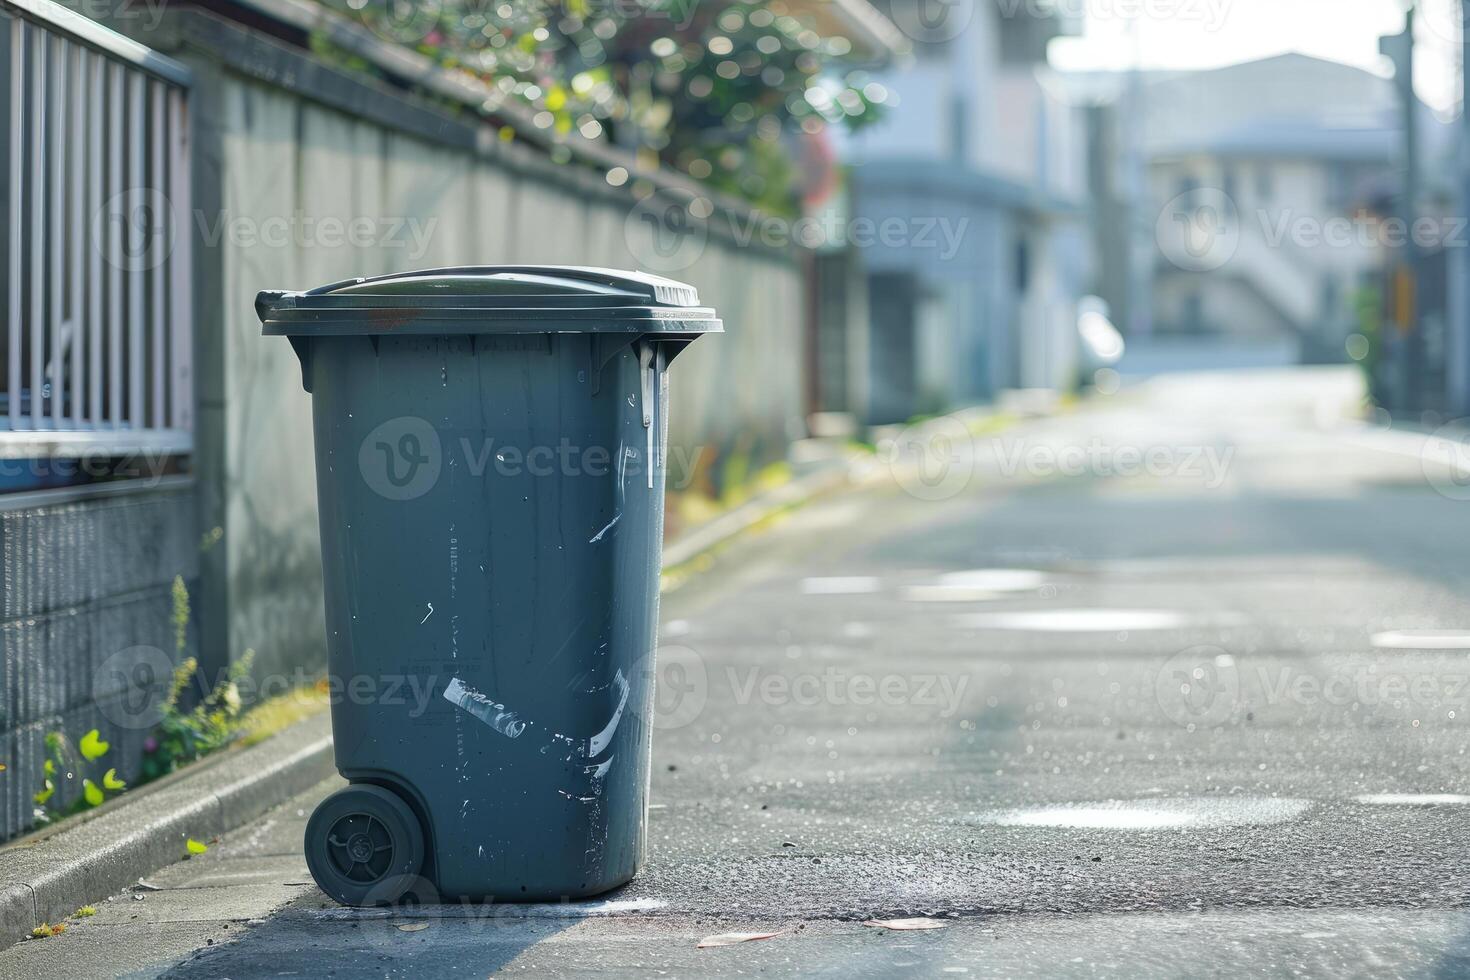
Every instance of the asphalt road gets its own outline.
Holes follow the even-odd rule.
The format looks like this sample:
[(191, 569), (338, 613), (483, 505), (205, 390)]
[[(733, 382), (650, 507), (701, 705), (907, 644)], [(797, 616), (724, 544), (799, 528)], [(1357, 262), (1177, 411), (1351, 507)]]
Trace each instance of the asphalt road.
[[(661, 711), (650, 810), (650, 862), (635, 883), (597, 904), (428, 911), (406, 918), (334, 908), (310, 883), (298, 848), (304, 819), (328, 785), (151, 880), (160, 890), (120, 895), (64, 935), (0, 953), (0, 976), (486, 976), (500, 971), (550, 975), (1110, 976), (1458, 976), (1470, 973), (1470, 601), (1470, 492), (1421, 436), (1347, 422), (1357, 389), (1348, 372), (1161, 380), (1055, 418), (969, 438), (943, 422), (922, 436), (950, 462), (916, 469), (906, 454), (864, 490), (825, 499), (730, 547), (664, 596)], [(699, 938), (732, 931), (780, 932), (770, 940), (698, 951)], [(865, 919), (938, 918), (946, 928), (917, 932), (865, 928)]]

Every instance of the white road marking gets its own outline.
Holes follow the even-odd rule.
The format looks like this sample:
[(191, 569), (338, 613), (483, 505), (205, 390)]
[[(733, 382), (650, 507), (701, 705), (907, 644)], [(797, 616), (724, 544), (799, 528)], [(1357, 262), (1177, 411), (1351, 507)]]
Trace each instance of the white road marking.
[(1370, 637), (1370, 642), (1373, 647), (1381, 649), (1460, 650), (1470, 650), (1470, 631), (1460, 630), (1400, 630), (1376, 633)]
[(1385, 793), (1357, 796), (1356, 802), (1369, 805), (1422, 807), (1429, 806), (1453, 806), (1470, 805), (1470, 796), (1455, 794), (1422, 794)]
[(1240, 616), (1230, 613), (1198, 614), (1167, 610), (1135, 609), (1057, 609), (964, 614), (951, 617), (952, 626), (963, 629), (980, 629), (1066, 633), (1095, 633), (1168, 630), (1196, 626), (1219, 626), (1240, 623)]
[(808, 595), (851, 595), (872, 594), (880, 591), (880, 581), (874, 577), (824, 577), (824, 578), (804, 578), (801, 583), (801, 593)]
[(1285, 823), (1302, 815), (1311, 806), (1308, 800), (1257, 797), (1173, 799), (1095, 802), (990, 812), (978, 815), (971, 821), (982, 825), (1074, 829), (1144, 830), (1170, 828), (1266, 825)]
[(993, 592), (1021, 592), (1039, 589), (1045, 582), (1045, 575), (1041, 571), (1020, 569), (980, 569), (945, 574), (940, 577), (939, 585), (946, 588), (971, 589)]
[(979, 602), (994, 600), (1004, 597), (1005, 593), (981, 589), (936, 585), (912, 586), (904, 590), (903, 597), (906, 601), (914, 602), (947, 603)]

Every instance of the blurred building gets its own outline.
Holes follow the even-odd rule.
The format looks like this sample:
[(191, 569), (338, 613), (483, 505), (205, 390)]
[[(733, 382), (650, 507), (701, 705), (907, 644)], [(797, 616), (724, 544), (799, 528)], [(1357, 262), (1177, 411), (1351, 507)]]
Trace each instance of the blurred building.
[[(1072, 76), (1067, 81), (1075, 96), (1093, 101), (1089, 126), (1097, 149), (1090, 178), (1099, 279), (1096, 286), (1131, 339), (1129, 365), (1135, 369), (1345, 361), (1348, 338), (1361, 329), (1363, 304), (1380, 291), (1391, 249), (1405, 247), (1390, 223), (1401, 158), (1401, 111), (1392, 81), (1353, 67), (1293, 53), (1215, 70)], [(1442, 129), (1426, 118), (1422, 128), (1429, 146), (1442, 141)]]
[(1048, 5), (1003, 3), (945, 4), (915, 0), (892, 0), (877, 6), (910, 40), (910, 55), (874, 73), (874, 80), (898, 98), (885, 120), (839, 142), (837, 149), (849, 176), (842, 207), (848, 248), (825, 258), (818, 297), (823, 309), (818, 374), (822, 408), (847, 410), (871, 423), (887, 423), (993, 397), (1002, 388), (1071, 386), (1075, 373), (1076, 304), (1087, 281), (1085, 117), (1058, 97), (1044, 62), (1047, 40), (1075, 28)]

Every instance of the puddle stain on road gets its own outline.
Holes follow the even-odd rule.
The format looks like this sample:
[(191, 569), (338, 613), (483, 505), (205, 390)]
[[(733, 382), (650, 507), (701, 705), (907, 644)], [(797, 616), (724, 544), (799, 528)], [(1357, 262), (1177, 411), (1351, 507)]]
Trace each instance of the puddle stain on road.
[(1375, 633), (1370, 638), (1370, 642), (1373, 647), (1380, 649), (1430, 650), (1470, 650), (1470, 631), (1460, 630), (1398, 630)]
[(803, 579), (800, 584), (802, 595), (866, 595), (880, 592), (881, 582), (875, 577), (812, 577)]
[(1157, 609), (1060, 609), (1056, 610), (1029, 610), (963, 614), (951, 617), (951, 625), (963, 629), (1065, 633), (1100, 633), (1158, 631), (1182, 629), (1193, 627), (1216, 627), (1237, 625), (1243, 621), (1239, 615), (1232, 613), (1189, 612)]
[(961, 571), (941, 575), (936, 583), (909, 587), (904, 592), (904, 599), (915, 602), (957, 602), (993, 600), (1013, 594), (1038, 591), (1045, 585), (1046, 575), (1037, 570), (996, 568)]
[(1142, 830), (1275, 825), (1298, 819), (1310, 806), (1309, 800), (1257, 797), (1233, 798), (1171, 799), (1091, 802), (985, 812), (973, 816), (966, 822), (984, 826), (1117, 830)]
[(1429, 794), (1383, 793), (1358, 796), (1354, 800), (1361, 804), (1379, 806), (1426, 807), (1437, 806), (1457, 806), (1470, 805), (1470, 796), (1457, 794)]

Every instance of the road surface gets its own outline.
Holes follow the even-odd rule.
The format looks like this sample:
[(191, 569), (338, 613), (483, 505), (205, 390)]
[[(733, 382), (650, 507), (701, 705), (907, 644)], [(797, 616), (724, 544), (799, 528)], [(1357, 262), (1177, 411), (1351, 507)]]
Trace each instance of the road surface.
[[(118, 896), (64, 935), (0, 953), (3, 976), (333, 977), (750, 975), (901, 976), (1458, 976), (1470, 972), (1470, 600), (1470, 494), (1414, 433), (1370, 429), (1347, 419), (1358, 391), (1349, 373), (1326, 371), (1165, 378), (1059, 416), (980, 436), (944, 466), (915, 468), (905, 453), (867, 489), (827, 498), (728, 548), (664, 597), (660, 701), (647, 870), (604, 904), (433, 911), (411, 919), (335, 908), (310, 884), (299, 849), (304, 819), (328, 785), (151, 879), (161, 890)], [(735, 931), (780, 932), (767, 940), (699, 951), (701, 937)], [(861, 923), (902, 916), (941, 919), (944, 929), (893, 932)], [(942, 449), (955, 445), (957, 423), (939, 423), (915, 438)]]

